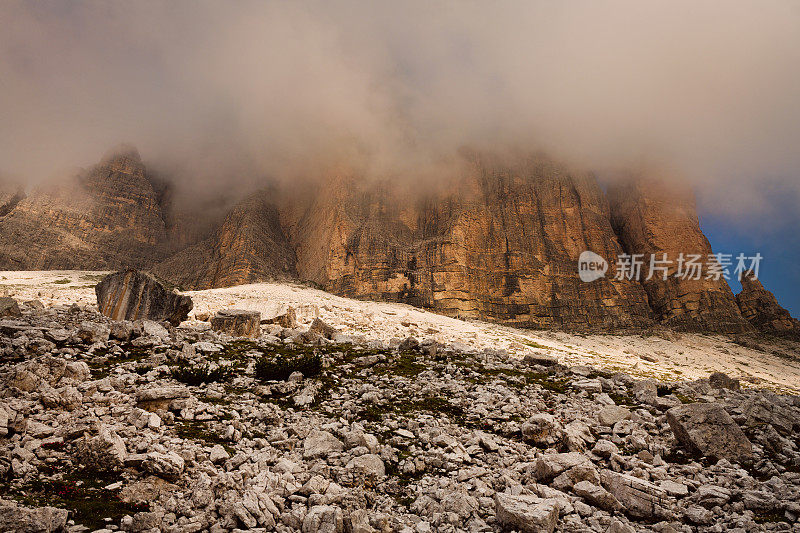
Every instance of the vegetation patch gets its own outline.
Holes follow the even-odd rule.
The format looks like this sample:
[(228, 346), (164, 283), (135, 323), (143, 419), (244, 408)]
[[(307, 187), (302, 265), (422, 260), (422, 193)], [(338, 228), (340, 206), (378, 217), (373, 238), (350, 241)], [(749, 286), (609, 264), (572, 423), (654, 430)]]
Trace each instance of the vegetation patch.
[(223, 446), (229, 454), (233, 455), (234, 451), (229, 442), (223, 439), (219, 434), (208, 428), (205, 422), (194, 420), (183, 420), (175, 423), (175, 430), (177, 435), (182, 438), (195, 440), (210, 444), (219, 444)]
[(19, 487), (2, 486), (2, 492), (26, 505), (34, 507), (51, 506), (70, 510), (76, 523), (84, 525), (92, 530), (106, 528), (106, 518), (110, 518), (113, 523), (118, 523), (123, 516), (149, 510), (149, 504), (136, 505), (124, 502), (119, 498), (119, 490), (107, 490), (102, 487), (119, 480), (116, 476), (90, 469), (80, 469), (64, 475), (62, 479), (52, 480), (35, 479)]
[(381, 375), (392, 374), (402, 376), (408, 378), (413, 378), (429, 368), (421, 361), (418, 355), (409, 352), (405, 352), (391, 358), (387, 361), (377, 366), (376, 367), (376, 374)]
[(191, 386), (197, 386), (205, 383), (229, 381), (233, 377), (234, 371), (233, 365), (220, 365), (212, 369), (209, 364), (199, 366), (180, 366), (171, 370), (171, 374), (172, 378)]
[(778, 511), (754, 510), (754, 521), (759, 524), (783, 522), (791, 524), (788, 518), (782, 513)]
[(119, 365), (131, 362), (138, 362), (149, 357), (154, 353), (159, 353), (165, 350), (153, 350), (149, 348), (136, 346), (129, 343), (121, 345), (123, 352), (108, 356), (109, 349), (101, 349), (93, 351), (94, 359), (87, 363), (94, 379), (101, 379), (108, 376), (112, 368)]
[(697, 403), (697, 400), (678, 392), (674, 392), (674, 395), (684, 404)]
[(292, 357), (279, 354), (272, 357), (268, 356), (261, 357), (256, 361), (255, 370), (255, 378), (264, 381), (284, 381), (294, 372), (301, 372), (305, 378), (317, 376), (322, 371), (322, 359), (321, 355), (315, 353), (293, 356)]
[(607, 394), (617, 405), (621, 405), (631, 407), (637, 407), (639, 404), (630, 396), (626, 394), (622, 394), (611, 392)]

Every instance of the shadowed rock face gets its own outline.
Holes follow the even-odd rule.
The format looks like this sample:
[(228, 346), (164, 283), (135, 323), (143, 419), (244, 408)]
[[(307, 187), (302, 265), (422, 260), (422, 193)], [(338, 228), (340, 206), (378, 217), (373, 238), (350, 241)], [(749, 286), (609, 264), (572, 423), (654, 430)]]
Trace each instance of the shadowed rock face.
[(112, 154), (99, 164), (66, 182), (41, 188), (26, 198), (4, 203), (5, 216), (0, 217), (0, 264), (5, 268), (30, 269), (102, 269), (145, 266), (153, 261), (166, 237), (165, 228), (159, 204), (159, 194), (146, 174), (145, 169), (135, 149), (123, 149)]
[(609, 223), (608, 205), (592, 176), (574, 174), (545, 160), (526, 160), (512, 167), (489, 160), (474, 160), (468, 174), (443, 193), (436, 193), (412, 203), (404, 193), (386, 182), (359, 188), (354, 180), (339, 178), (324, 187), (325, 192), (296, 218), (287, 220), (289, 237), (298, 252), (298, 275), (316, 282), (335, 293), (362, 298), (386, 299), (426, 307), (453, 316), (493, 319), (519, 325), (542, 327), (619, 327), (650, 324), (650, 314), (645, 293), (636, 282), (603, 279), (584, 284), (577, 276), (577, 257), (587, 248), (611, 260), (622, 251)]
[(202, 289), (250, 283), (261, 280), (296, 278), (295, 255), (286, 238), (281, 227), (277, 210), (273, 202), (275, 193), (269, 190), (262, 190), (245, 199), (234, 207), (211, 237), (179, 252), (153, 268), (155, 273), (182, 286)]
[(667, 411), (667, 420), (677, 439), (682, 445), (694, 452), (720, 459), (727, 459), (733, 461), (740, 461), (749, 458), (752, 454), (752, 445), (742, 430), (733, 420), (724, 408), (717, 404), (711, 403), (695, 403), (674, 407)]
[[(627, 254), (644, 254), (645, 262), (642, 268), (642, 284), (649, 298), (649, 303), (659, 320), (665, 324), (687, 330), (729, 332), (741, 332), (753, 330), (750, 324), (742, 317), (733, 294), (725, 280), (706, 279), (705, 261), (713, 249), (700, 229), (692, 194), (673, 185), (667, 187), (661, 181), (639, 179), (612, 187), (609, 191), (612, 224)], [(681, 252), (686, 258), (690, 254), (700, 254), (703, 266), (700, 279), (684, 279), (675, 276)], [(666, 257), (670, 262), (666, 281), (658, 271), (647, 281), (651, 253), (660, 258)]]
[(186, 319), (193, 306), (191, 298), (168, 290), (152, 277), (140, 272), (131, 270), (108, 275), (95, 286), (99, 312), (115, 320), (165, 320), (176, 326)]
[(755, 277), (751, 271), (746, 271), (741, 279), (742, 291), (735, 297), (743, 316), (760, 331), (775, 333), (786, 333), (791, 332), (800, 333), (800, 321), (792, 318), (789, 312), (779, 305), (774, 295), (763, 287), (760, 281)]

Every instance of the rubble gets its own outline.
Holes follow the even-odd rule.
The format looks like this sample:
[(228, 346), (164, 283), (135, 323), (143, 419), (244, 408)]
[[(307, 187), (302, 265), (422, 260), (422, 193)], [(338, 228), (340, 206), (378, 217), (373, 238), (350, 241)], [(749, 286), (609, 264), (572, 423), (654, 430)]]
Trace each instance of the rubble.
[[(774, 531), (800, 527), (800, 444), (800, 397), (741, 386), (715, 387), (708, 379), (664, 385), (594, 368), (544, 364), (491, 349), (476, 350), (467, 344), (439, 344), (423, 335), (398, 338), (389, 343), (328, 332), (318, 324), (314, 331), (267, 322), (261, 337), (236, 337), (188, 322), (177, 329), (154, 321), (114, 321), (86, 308), (25, 306), (20, 317), (2, 330), (10, 342), (0, 344), (0, 531), (162, 531), (397, 532), (524, 531), (628, 533), (635, 531), (675, 532)], [(257, 378), (255, 369), (264, 358), (281, 365), (283, 380)]]

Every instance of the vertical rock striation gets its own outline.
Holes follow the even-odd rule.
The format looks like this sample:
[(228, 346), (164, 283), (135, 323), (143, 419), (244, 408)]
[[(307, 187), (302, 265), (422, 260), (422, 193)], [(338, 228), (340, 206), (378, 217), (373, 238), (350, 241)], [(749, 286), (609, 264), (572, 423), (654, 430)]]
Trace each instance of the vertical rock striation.
[(177, 326), (187, 318), (188, 313), (193, 307), (193, 302), (189, 296), (181, 295), (168, 290), (152, 277), (139, 271), (129, 270), (107, 275), (95, 287), (99, 313), (118, 321), (125, 320), (138, 320), (145, 319), (158, 321), (165, 320)]
[(609, 222), (608, 206), (593, 176), (576, 174), (545, 159), (525, 159), (510, 167), (493, 158), (475, 158), (466, 175), (445, 191), (434, 192), (415, 202), (395, 185), (337, 177), (312, 204), (287, 221), (288, 235), (298, 253), (298, 274), (337, 293), (355, 297), (402, 301), (454, 316), (500, 320), (515, 325), (539, 327), (624, 327), (650, 324), (650, 313), (644, 291), (635, 281), (604, 279), (585, 284), (578, 279), (577, 260), (582, 251), (590, 249), (611, 260), (622, 251)]
[(277, 209), (274, 204), (275, 191), (265, 189), (250, 196), (235, 206), (228, 214), (212, 236), (175, 254), (153, 268), (153, 272), (182, 286), (203, 289), (249, 283), (269, 279), (290, 279), (296, 277), (294, 252), (287, 241), (280, 224)]
[[(648, 295), (650, 305), (660, 321), (667, 325), (688, 330), (726, 332), (741, 332), (753, 330), (750, 324), (742, 317), (733, 294), (724, 278), (710, 279), (706, 277), (706, 260), (713, 250), (700, 229), (692, 194), (674, 184), (669, 185), (654, 179), (635, 179), (613, 186), (608, 193), (611, 210), (611, 222), (627, 254), (642, 254), (644, 258), (641, 274), (642, 284)], [(686, 259), (690, 254), (699, 255), (702, 268), (698, 279), (686, 279), (676, 275), (681, 253)], [(669, 262), (666, 280), (659, 270), (649, 280), (651, 253), (659, 259), (665, 257)]]
[[(746, 281), (743, 293), (735, 299), (725, 280), (706, 277), (705, 262), (712, 248), (700, 229), (692, 194), (651, 179), (636, 179), (613, 186), (606, 195), (591, 174), (578, 172), (544, 157), (514, 157), (472, 153), (465, 156), (456, 173), (427, 184), (407, 179), (372, 181), (344, 168), (292, 188), (264, 189), (250, 195), (225, 213), (221, 199), (203, 209), (177, 208), (172, 189), (147, 171), (135, 148), (116, 149), (99, 164), (60, 184), (41, 187), (28, 196), (16, 187), (0, 186), (0, 269), (146, 269), (183, 287), (203, 289), (274, 279), (303, 279), (335, 293), (358, 298), (399, 301), (456, 317), (486, 319), (524, 327), (591, 329), (646, 327), (656, 322), (681, 329), (716, 332), (797, 331), (797, 324), (759, 283)], [(616, 279), (613, 265), (602, 278), (586, 283), (578, 277), (577, 258), (588, 249), (614, 265), (620, 253), (639, 254), (645, 259), (640, 279)], [(675, 277), (680, 254), (700, 256), (704, 269), (696, 280)], [(666, 280), (656, 273), (648, 280), (650, 254), (670, 260)]]

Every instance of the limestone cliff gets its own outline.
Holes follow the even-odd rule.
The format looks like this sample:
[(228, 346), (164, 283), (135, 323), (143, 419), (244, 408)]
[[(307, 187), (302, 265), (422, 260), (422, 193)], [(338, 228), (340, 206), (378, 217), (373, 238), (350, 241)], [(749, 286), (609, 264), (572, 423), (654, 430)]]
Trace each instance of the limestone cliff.
[(235, 285), (270, 279), (290, 279), (296, 277), (294, 252), (289, 245), (280, 225), (278, 213), (274, 203), (275, 192), (271, 190), (262, 190), (245, 199), (234, 207), (211, 237), (196, 244), (188, 247), (153, 267), (154, 273), (184, 287), (200, 289)]
[(7, 203), (4, 216), (0, 220), (0, 267), (11, 269), (39, 269), (74, 268), (99, 269), (146, 266), (157, 256), (166, 236), (158, 194), (146, 173), (138, 153), (133, 149), (125, 149), (111, 154), (99, 164), (65, 181), (40, 187), (29, 196), (11, 205)]
[(297, 251), (299, 276), (315, 281), (335, 293), (362, 298), (388, 299), (425, 307), (450, 315), (498, 320), (511, 324), (540, 327), (620, 327), (649, 324), (651, 315), (643, 289), (636, 282), (603, 279), (583, 284), (577, 276), (577, 258), (587, 248), (611, 259), (622, 251), (609, 223), (608, 205), (592, 176), (577, 174), (546, 160), (529, 159), (509, 167), (492, 158), (474, 158), (468, 172), (444, 192), (433, 193), (420, 199), (405, 194), (390, 183), (373, 183), (338, 177), (321, 186), (324, 193), (298, 215), (286, 221), (289, 237)]
[[(472, 153), (449, 179), (437, 178), (433, 186), (403, 178), (379, 181), (367, 179), (345, 168), (291, 187), (265, 189), (246, 198), (222, 215), (226, 202), (216, 199), (204, 209), (176, 207), (173, 188), (147, 171), (135, 149), (117, 150), (100, 163), (59, 184), (40, 187), (27, 197), (15, 187), (0, 187), (0, 269), (109, 269), (144, 268), (187, 289), (219, 287), (271, 279), (305, 279), (335, 293), (360, 298), (400, 301), (453, 316), (493, 320), (519, 326), (594, 329), (646, 327), (656, 322), (683, 329), (716, 332), (777, 331), (795, 326), (769, 292), (750, 284), (737, 301), (724, 279), (684, 279), (674, 276), (679, 254), (699, 254), (704, 260), (712, 250), (701, 230), (691, 194), (653, 180), (634, 179), (603, 192), (592, 175), (576, 171), (544, 157), (503, 157)], [(614, 262), (621, 253), (666, 256), (672, 263), (666, 281), (657, 276), (649, 280), (646, 261), (639, 280), (614, 279)], [(612, 265), (604, 278), (585, 283), (578, 278), (577, 259), (586, 249), (601, 255)]]
[(764, 288), (760, 280), (755, 277), (751, 271), (745, 271), (741, 279), (742, 291), (735, 297), (743, 316), (760, 331), (770, 333), (800, 333), (800, 321), (792, 318), (789, 312), (779, 305), (774, 295)]
[[(611, 222), (627, 254), (643, 254), (644, 262), (641, 273), (642, 284), (648, 295), (650, 305), (660, 321), (667, 325), (689, 330), (729, 332), (740, 332), (752, 330), (750, 324), (742, 317), (733, 294), (725, 279), (708, 279), (705, 265), (712, 248), (700, 228), (692, 193), (672, 183), (668, 186), (662, 181), (655, 179), (631, 179), (611, 187), (608, 194), (611, 208)], [(680, 253), (687, 259), (690, 255), (700, 255), (703, 267), (697, 280), (676, 275), (680, 262)], [(648, 280), (650, 272), (649, 259), (654, 253), (657, 259), (665, 258), (669, 262), (666, 280), (659, 270)]]

